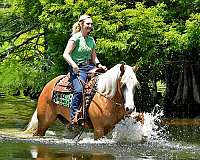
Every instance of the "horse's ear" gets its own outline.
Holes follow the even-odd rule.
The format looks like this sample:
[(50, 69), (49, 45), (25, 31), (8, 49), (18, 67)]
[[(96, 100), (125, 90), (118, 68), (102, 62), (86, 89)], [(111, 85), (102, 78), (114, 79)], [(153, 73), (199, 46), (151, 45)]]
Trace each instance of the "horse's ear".
[(137, 72), (139, 68), (139, 67), (140, 66), (136, 65), (132, 67), (134, 72)]
[(121, 73), (120, 76), (122, 76), (124, 74), (125, 70), (124, 64), (121, 64), (120, 69)]

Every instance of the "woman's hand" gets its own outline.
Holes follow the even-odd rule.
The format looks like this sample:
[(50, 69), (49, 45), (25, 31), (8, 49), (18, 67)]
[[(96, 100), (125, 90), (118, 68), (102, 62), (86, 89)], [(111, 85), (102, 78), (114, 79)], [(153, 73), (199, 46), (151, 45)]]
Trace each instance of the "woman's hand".
[(72, 66), (73, 70), (74, 73), (77, 74), (79, 73), (79, 68), (76, 64)]
[(96, 66), (99, 68), (101, 68), (105, 70), (106, 72), (107, 68), (108, 67), (101, 65), (100, 63)]

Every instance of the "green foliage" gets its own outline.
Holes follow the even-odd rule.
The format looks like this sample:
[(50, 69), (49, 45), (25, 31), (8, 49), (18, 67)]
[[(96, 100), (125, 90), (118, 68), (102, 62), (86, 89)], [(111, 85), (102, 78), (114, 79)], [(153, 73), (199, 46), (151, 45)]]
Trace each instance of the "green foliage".
[(198, 48), (199, 50), (200, 46), (200, 37), (199, 39), (200, 31), (200, 13), (196, 13), (198, 14), (193, 14), (192, 13), (191, 18), (189, 18), (186, 22), (186, 32), (188, 39), (188, 48), (190, 48), (190, 49), (194, 47)]
[(200, 0), (161, 0), (161, 2), (164, 2), (167, 6), (168, 14), (166, 18), (167, 21), (172, 22), (184, 23), (190, 16), (191, 14), (195, 14), (199, 12), (200, 10)]
[(187, 38), (185, 34), (182, 34), (176, 30), (176, 28), (171, 27), (168, 32), (165, 32), (165, 40), (168, 44), (169, 45), (166, 49), (166, 53), (170, 54), (172, 52), (178, 53), (184, 50), (187, 46)]
[[(136, 8), (135, 10), (127, 10), (123, 13), (121, 14), (128, 14), (127, 18), (128, 17), (132, 17), (126, 20), (126, 26), (128, 26), (128, 30), (132, 35), (128, 40), (129, 47), (130, 47), (135, 54), (132, 58), (132, 60), (135, 56), (137, 60), (140, 59), (140, 64), (146, 63), (150, 63), (152, 64), (157, 63), (154, 59), (160, 57), (160, 54), (162, 54), (162, 51), (160, 50), (163, 46), (163, 34), (166, 29), (166, 24), (162, 21), (164, 21), (161, 14), (159, 13), (164, 13), (163, 9), (164, 5), (163, 4), (159, 5), (156, 7), (148, 8), (146, 9), (141, 3), (137, 3)], [(130, 57), (127, 58), (130, 59)]]
[(1, 80), (0, 88), (3, 88), (5, 92), (10, 92), (12, 93), (16, 91), (16, 90), (20, 90), (26, 87), (27, 86), (33, 86), (34, 81), (33, 81), (36, 77), (37, 74), (34, 72), (37, 72), (37, 70), (34, 70), (28, 66), (21, 65), (17, 60), (9, 60), (11, 61), (7, 61), (1, 64), (0, 69), (1, 70), (0, 75), (0, 82)]

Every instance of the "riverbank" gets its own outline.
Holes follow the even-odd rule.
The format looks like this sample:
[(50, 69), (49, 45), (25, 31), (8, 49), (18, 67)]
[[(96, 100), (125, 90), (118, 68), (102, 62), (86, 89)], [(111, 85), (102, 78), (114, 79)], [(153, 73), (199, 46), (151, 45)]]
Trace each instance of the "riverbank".
[(196, 119), (191, 119), (187, 118), (189, 119), (183, 118), (176, 118), (178, 119), (174, 118), (172, 119), (170, 118), (166, 119), (162, 119), (161, 121), (161, 125), (166, 125), (181, 126), (200, 126), (200, 118)]

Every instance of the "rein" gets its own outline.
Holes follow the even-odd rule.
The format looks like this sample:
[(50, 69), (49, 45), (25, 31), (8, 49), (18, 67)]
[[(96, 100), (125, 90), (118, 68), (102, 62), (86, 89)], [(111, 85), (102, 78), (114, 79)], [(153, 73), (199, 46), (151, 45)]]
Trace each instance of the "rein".
[(102, 96), (109, 100), (114, 104), (117, 106), (123, 106), (123, 104), (121, 103), (116, 102), (110, 98), (107, 97), (101, 93), (96, 90), (96, 92), (100, 94)]

